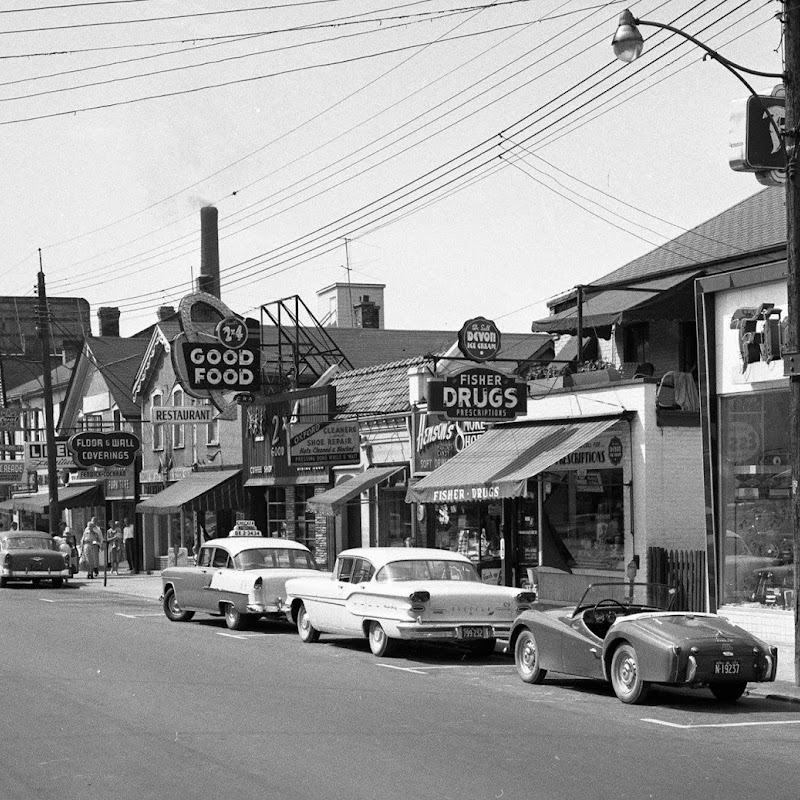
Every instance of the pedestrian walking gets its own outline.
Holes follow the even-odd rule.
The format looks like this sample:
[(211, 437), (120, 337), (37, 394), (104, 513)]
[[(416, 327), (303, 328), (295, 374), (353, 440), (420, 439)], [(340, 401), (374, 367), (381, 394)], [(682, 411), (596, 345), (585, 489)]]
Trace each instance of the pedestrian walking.
[(129, 572), (134, 573), (138, 571), (135, 565), (135, 541), (134, 526), (127, 518), (123, 518), (123, 541)]
[(121, 556), (123, 536), (123, 532), (118, 520), (115, 520), (108, 529), (106, 538), (107, 558), (106, 564), (110, 564), (112, 572), (119, 575), (119, 564)]
[(91, 578), (99, 575), (99, 555), (102, 542), (102, 533), (100, 528), (97, 524), (95, 517), (93, 515), (88, 522), (84, 530), (81, 540), (82, 557), (86, 561), (87, 577)]
[(65, 521), (59, 522), (59, 534), (63, 539), (69, 548), (70, 556), (70, 576), (76, 575), (79, 570), (79, 555), (76, 540), (74, 535)]

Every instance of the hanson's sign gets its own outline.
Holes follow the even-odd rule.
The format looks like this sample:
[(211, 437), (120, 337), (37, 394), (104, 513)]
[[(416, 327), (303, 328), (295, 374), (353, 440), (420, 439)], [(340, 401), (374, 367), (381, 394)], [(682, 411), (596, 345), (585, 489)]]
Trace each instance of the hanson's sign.
[(517, 415), (527, 413), (527, 385), (496, 371), (483, 368), (474, 368), (442, 380), (429, 380), (428, 385), (428, 410), (432, 412), (440, 412), (450, 419), (495, 420), (514, 419)]

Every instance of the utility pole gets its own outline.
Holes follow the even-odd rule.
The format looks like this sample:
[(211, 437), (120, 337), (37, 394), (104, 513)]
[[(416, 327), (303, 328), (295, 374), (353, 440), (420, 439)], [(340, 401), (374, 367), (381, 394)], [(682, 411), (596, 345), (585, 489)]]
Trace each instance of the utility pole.
[[(798, 126), (800, 119), (800, 9), (797, 4), (785, 3), (783, 14), (785, 61), (785, 140), (788, 159), (786, 189), (787, 241), (788, 342), (787, 347), (789, 354), (800, 355), (800, 177), (797, 164)], [(792, 514), (794, 567), (794, 649), (795, 683), (800, 684), (800, 372), (795, 366), (790, 375), (790, 429), (789, 433), (792, 488)]]
[(42, 345), (42, 356), (44, 403), (49, 497), (49, 525), (51, 536), (57, 533), (60, 520), (60, 511), (58, 495), (58, 481), (56, 461), (55, 427), (54, 422), (51, 368), (50, 364), (51, 336), (50, 318), (45, 289), (45, 279), (42, 267), (41, 249), (39, 249), (39, 259), (40, 267), (37, 287), (38, 295), (37, 326)]

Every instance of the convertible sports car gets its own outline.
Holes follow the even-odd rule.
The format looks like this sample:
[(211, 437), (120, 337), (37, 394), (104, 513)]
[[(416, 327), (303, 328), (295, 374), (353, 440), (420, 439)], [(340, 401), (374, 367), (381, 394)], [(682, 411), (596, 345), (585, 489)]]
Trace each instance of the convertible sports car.
[(35, 585), (42, 579), (51, 581), (53, 587), (59, 587), (70, 578), (69, 560), (58, 548), (50, 534), (34, 530), (0, 531), (0, 587), (5, 587), (9, 581), (32, 581)]
[(535, 594), (518, 589), (482, 583), (471, 561), (458, 553), (437, 549), (394, 547), (345, 549), (338, 557), (332, 575), (295, 578), (286, 582), (287, 600), (302, 640), (309, 643), (317, 641), (321, 632), (368, 637), (370, 650), (377, 656), (387, 656), (398, 640), (422, 640), (459, 643), (467, 646), (475, 655), (488, 656), (494, 651), (497, 637), (507, 638), (513, 618), (534, 603)]
[(302, 543), (280, 538), (264, 538), (256, 528), (235, 528), (229, 537), (209, 540), (201, 546), (195, 567), (172, 567), (162, 571), (162, 602), (165, 615), (172, 621), (188, 621), (199, 611), (224, 616), (229, 629), (240, 630), (259, 617), (285, 621), (285, 582), (289, 578), (317, 570), (310, 552)]
[(537, 604), (514, 620), (508, 647), (514, 654), (517, 671), (523, 682), (541, 684), (549, 670), (610, 681), (617, 696), (624, 704), (644, 702), (650, 683), (683, 686), (707, 686), (720, 701), (733, 702), (743, 694), (749, 681), (774, 681), (777, 667), (777, 650), (715, 614), (671, 611), (676, 590), (660, 584), (614, 582), (591, 585), (575, 608), (552, 608)]

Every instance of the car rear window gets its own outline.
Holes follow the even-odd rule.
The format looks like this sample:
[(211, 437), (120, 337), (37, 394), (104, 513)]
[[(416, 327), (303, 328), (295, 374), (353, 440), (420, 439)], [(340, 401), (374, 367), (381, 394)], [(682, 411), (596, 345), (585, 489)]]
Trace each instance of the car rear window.
[(291, 548), (254, 548), (243, 551), (234, 557), (234, 562), (237, 568), (241, 570), (291, 568), (298, 569), (316, 569), (315, 565), (308, 551)]
[(424, 580), (429, 581), (441, 581), (448, 580), (457, 581), (480, 582), (480, 578), (472, 564), (456, 561), (433, 559), (415, 560), (405, 559), (386, 564), (376, 575), (376, 582), (395, 582)]
[(24, 536), (7, 537), (6, 544), (8, 549), (37, 549), (56, 550), (57, 548), (51, 537), (45, 535), (41, 536), (36, 536), (26, 535)]

